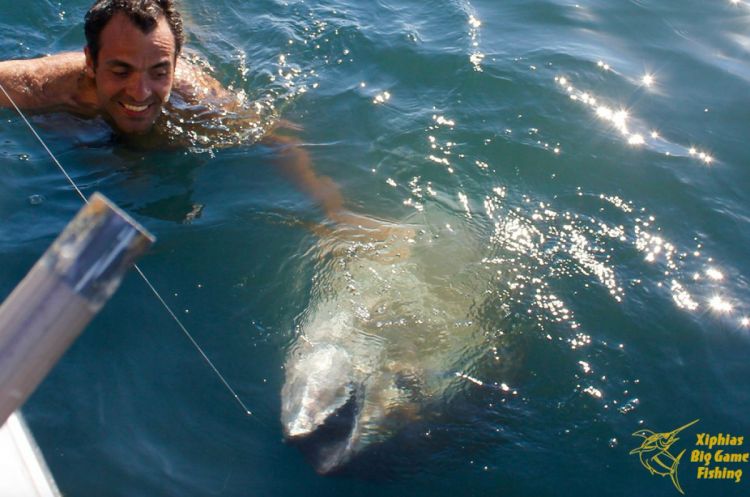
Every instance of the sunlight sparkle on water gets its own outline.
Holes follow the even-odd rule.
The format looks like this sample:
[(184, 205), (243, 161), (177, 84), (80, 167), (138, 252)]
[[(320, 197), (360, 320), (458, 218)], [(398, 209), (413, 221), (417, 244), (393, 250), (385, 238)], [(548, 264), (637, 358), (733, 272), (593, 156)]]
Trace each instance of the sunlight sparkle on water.
[(709, 303), (712, 309), (718, 312), (727, 313), (732, 311), (732, 305), (728, 302), (719, 296), (715, 296), (710, 299)]
[(383, 92), (383, 93), (376, 95), (372, 102), (375, 104), (380, 104), (384, 103), (389, 100), (390, 100), (391, 96), (391, 94), (387, 91)]
[(601, 399), (603, 396), (602, 391), (592, 386), (588, 386), (582, 391), (584, 392), (592, 396), (592, 397), (599, 398)]
[(722, 280), (724, 276), (723, 275), (718, 269), (714, 268), (708, 268), (706, 271), (706, 275), (710, 278), (718, 281)]
[(615, 112), (612, 116), (611, 120), (616, 127), (626, 134), (627, 131), (627, 122), (629, 115), (626, 110), (621, 109)]
[(678, 306), (678, 307), (693, 311), (698, 308), (698, 304), (692, 297), (676, 279), (671, 282), (671, 287), (673, 299)]
[(433, 115), (433, 119), (437, 124), (441, 125), (452, 126), (450, 127), (455, 126), (455, 121), (451, 119), (448, 119), (443, 116)]
[(485, 57), (486, 56), (482, 53), (480, 52), (476, 52), (470, 55), (470, 61), (476, 71), (481, 71), (481, 64)]
[(645, 143), (645, 141), (642, 135), (636, 133), (629, 136), (628, 141), (629, 145), (641, 145)]
[[(656, 130), (652, 129), (644, 122), (632, 117), (630, 111), (624, 108), (618, 108), (611, 104), (604, 103), (587, 91), (577, 89), (567, 76), (557, 75), (554, 79), (571, 100), (581, 103), (593, 111), (597, 117), (610, 124), (622, 134), (626, 143), (632, 146), (644, 146), (663, 153), (667, 156), (686, 156), (699, 160), (708, 166), (716, 160), (709, 153), (700, 150), (694, 146), (689, 147), (672, 142), (662, 137)], [(652, 74), (645, 74), (641, 79), (642, 85), (649, 86), (655, 84), (655, 80)], [(609, 66), (601, 61), (597, 64), (605, 70), (609, 70)]]
[(481, 64), (485, 57), (485, 56), (479, 49), (479, 29), (483, 23), (473, 14), (471, 12), (469, 15), (468, 21), (470, 28), (468, 33), (471, 40), (471, 45), (474, 49), (469, 58), (474, 70), (478, 72), (482, 72)]

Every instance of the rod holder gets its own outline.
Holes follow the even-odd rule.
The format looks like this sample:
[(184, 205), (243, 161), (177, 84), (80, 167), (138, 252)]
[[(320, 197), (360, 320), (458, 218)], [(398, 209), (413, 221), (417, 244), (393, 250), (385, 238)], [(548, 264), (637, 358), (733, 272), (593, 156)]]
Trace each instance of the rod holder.
[(154, 237), (103, 195), (95, 193), (7, 298), (0, 307), (0, 425), (25, 402), (68, 348), (118, 288), (125, 273), (154, 242)]

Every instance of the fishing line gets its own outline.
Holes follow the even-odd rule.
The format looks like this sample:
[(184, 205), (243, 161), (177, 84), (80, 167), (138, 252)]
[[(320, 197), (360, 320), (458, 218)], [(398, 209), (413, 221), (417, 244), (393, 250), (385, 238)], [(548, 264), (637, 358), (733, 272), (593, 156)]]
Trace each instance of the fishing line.
[(41, 138), (12, 98), (5, 89), (3, 85), (0, 83), (0, 89), (12, 105), (33, 134), (51, 158), (56, 165), (84, 202), (87, 204), (88, 200), (75, 183), (60, 163)]
[[(252, 415), (252, 411), (248, 409), (244, 403), (222, 374), (217, 368), (194, 338), (149, 280), (141, 269), (136, 265), (134, 265), (135, 270), (185, 335), (199, 353), (203, 359), (242, 408), (247, 415)], [(38, 141), (83, 201), (84, 203), (88, 203), (88, 199), (82, 192), (74, 181), (51, 151), (6, 90), (2, 84), (0, 84), (0, 89)]]

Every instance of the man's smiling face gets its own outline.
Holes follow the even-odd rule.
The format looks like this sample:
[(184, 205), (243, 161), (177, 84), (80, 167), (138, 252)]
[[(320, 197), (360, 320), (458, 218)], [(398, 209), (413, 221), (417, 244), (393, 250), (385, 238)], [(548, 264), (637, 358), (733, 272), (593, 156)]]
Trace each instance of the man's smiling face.
[(160, 114), (162, 106), (168, 101), (173, 83), (176, 58), (176, 49), (174, 36), (166, 19), (162, 16), (153, 30), (147, 34), (142, 31), (124, 14), (117, 12), (106, 25), (99, 36), (100, 48), (97, 61), (93, 61), (87, 47), (86, 51), (87, 71), (89, 76), (94, 78), (99, 106), (111, 118), (118, 130), (124, 133), (144, 133), (150, 129)]

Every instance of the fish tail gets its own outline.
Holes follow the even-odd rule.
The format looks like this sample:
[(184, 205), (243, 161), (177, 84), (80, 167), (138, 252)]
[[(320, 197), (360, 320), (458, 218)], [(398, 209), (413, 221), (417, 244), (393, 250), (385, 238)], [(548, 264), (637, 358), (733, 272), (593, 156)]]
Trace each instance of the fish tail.
[(684, 495), (684, 491), (682, 489), (678, 480), (678, 474), (677, 472), (679, 463), (682, 457), (685, 452), (684, 448), (680, 453), (674, 460), (669, 473), (672, 481), (674, 485), (679, 492)]

